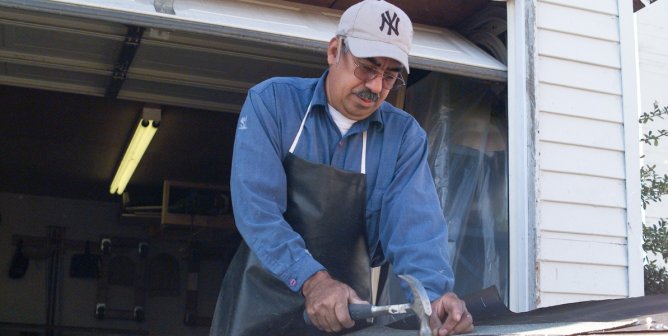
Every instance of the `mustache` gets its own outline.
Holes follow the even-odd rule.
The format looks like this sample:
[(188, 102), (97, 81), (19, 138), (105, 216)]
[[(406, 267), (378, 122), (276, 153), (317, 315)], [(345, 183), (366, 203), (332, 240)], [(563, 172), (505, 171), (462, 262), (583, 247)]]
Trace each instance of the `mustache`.
[(363, 89), (357, 92), (355, 92), (356, 95), (361, 98), (366, 100), (370, 100), (376, 103), (379, 99), (379, 94), (375, 93), (366, 88)]

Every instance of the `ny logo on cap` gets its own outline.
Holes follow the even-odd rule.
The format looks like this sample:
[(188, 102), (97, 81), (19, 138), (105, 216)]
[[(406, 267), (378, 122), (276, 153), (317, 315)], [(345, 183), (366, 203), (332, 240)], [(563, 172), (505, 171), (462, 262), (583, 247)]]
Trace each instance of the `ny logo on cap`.
[(384, 30), (386, 23), (388, 27), (387, 34), (387, 35), (391, 35), (392, 31), (393, 32), (398, 36), (399, 35), (398, 26), (400, 20), (395, 12), (394, 14), (391, 18), (389, 10), (381, 14), (382, 22), (381, 26), (379, 27), (380, 31)]

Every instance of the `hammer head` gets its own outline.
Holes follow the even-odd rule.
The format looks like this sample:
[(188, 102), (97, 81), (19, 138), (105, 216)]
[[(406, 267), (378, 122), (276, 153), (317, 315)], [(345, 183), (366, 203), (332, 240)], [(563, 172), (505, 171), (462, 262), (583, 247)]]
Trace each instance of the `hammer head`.
[(426, 336), (431, 335), (431, 330), (429, 326), (429, 319), (432, 313), (430, 301), (426, 292), (420, 281), (410, 275), (407, 274), (398, 276), (408, 284), (413, 296), (413, 301), (411, 305), (411, 308), (420, 321), (420, 325), (419, 336)]

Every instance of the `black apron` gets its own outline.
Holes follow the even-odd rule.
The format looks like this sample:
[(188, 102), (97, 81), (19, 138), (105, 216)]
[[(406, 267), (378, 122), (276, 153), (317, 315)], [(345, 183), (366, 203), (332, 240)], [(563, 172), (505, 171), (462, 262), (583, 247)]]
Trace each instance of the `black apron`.
[[(302, 236), (308, 250), (316, 260), (324, 266), (332, 277), (352, 287), (362, 300), (371, 300), (369, 259), (367, 250), (365, 218), (366, 200), (365, 160), (366, 142), (366, 132), (363, 133), (362, 173), (349, 172), (326, 165), (311, 163), (292, 154), (297, 144), (310, 109), (304, 118), (290, 150), (283, 163), (287, 179), (287, 209), (283, 216), (294, 230)], [(267, 335), (318, 335), (323, 333), (311, 326), (306, 325), (303, 319), (304, 299), (302, 295), (291, 290), (266, 270), (246, 243), (242, 242), (226, 272), (212, 321), (210, 336)], [(362, 321), (357, 321), (354, 330), (366, 326)]]

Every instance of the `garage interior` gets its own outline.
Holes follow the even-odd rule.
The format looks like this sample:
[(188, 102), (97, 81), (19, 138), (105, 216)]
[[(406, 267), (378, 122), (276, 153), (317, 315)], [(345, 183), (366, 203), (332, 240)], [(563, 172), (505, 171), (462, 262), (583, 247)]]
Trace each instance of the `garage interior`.
[[(237, 116), (249, 87), (273, 76), (319, 77), (326, 66), (323, 48), (266, 42), (258, 39), (134, 25), (23, 8), (0, 3), (0, 149), (0, 264), (6, 272), (0, 281), (0, 335), (168, 335), (206, 335), (225, 267), (240, 240), (234, 229), (227, 188)], [(393, 1), (418, 23), (449, 29), (479, 42), (480, 47), (494, 55), (500, 46), (481, 36), (499, 21), (488, 21), (486, 28), (469, 24), (486, 11), (505, 11), (504, 3), (485, 0), (465, 1), (405, 0)], [(111, 182), (145, 107), (160, 110), (160, 126), (122, 196), (108, 192)], [(343, 10), (358, 1), (302, 0), (293, 3)], [(181, 202), (180, 218), (164, 221), (165, 205)], [(418, 66), (408, 78), (409, 85), (417, 82), (433, 69)], [(167, 190), (184, 197), (176, 200), (164, 199)], [(17, 255), (28, 263), (16, 265)], [(401, 93), (391, 99), (401, 104)]]

